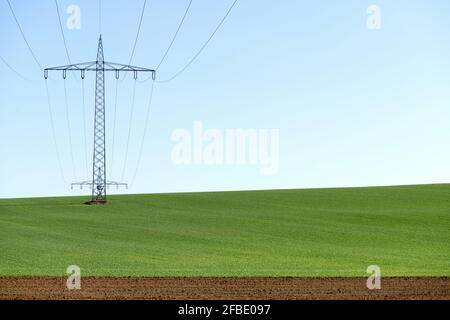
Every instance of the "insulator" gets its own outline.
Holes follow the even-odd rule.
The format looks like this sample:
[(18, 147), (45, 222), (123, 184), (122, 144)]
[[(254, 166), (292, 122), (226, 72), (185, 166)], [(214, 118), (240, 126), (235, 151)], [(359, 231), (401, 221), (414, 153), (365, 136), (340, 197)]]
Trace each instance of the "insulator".
[(138, 76), (138, 72), (136, 71), (134, 71), (134, 80), (137, 80)]
[(152, 73), (152, 80), (154, 81), (156, 78), (156, 73), (154, 70)]
[(67, 79), (66, 78), (67, 71), (65, 70), (63, 70), (63, 79)]
[(115, 72), (115, 76), (117, 80), (120, 78), (119, 70), (116, 70)]
[(84, 79), (85, 79), (85, 71), (83, 68), (81, 71), (81, 78)]
[(48, 79), (48, 70), (44, 70), (44, 78), (47, 79)]

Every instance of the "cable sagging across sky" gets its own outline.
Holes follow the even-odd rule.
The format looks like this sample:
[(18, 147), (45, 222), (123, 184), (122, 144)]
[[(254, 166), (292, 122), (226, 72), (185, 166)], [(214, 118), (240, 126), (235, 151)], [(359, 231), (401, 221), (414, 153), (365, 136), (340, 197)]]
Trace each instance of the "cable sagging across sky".
[(19, 30), (21, 34), (23, 39), (27, 46), (29, 51), (40, 70), (43, 71), (42, 65), (41, 65), (36, 56), (27, 39), (19, 22), (12, 6), (9, 0), (6, 0), (10, 9), (12, 15)]
[(47, 80), (44, 80), (46, 91), (47, 101), (50, 120), (51, 131), (55, 149), (57, 158), (58, 166), (60, 170), (60, 174), (62, 179), (65, 186), (68, 186), (67, 181), (64, 174), (60, 153), (57, 142), (56, 136), (56, 132), (54, 122), (53, 114), (50, 96)]
[(173, 37), (170, 44), (166, 50), (162, 58), (159, 63), (155, 69), (156, 70), (158, 70), (160, 66), (161, 66), (168, 54), (174, 43), (183, 24), (191, 6), (193, 0), (190, 0), (183, 16)]
[(32, 82), (33, 81), (29, 79), (24, 76), (14, 68), (1, 56), (0, 55), (0, 60), (5, 64), (8, 69), (9, 69), (14, 73), (20, 78), (25, 81), (30, 82)]
[(141, 141), (139, 151), (138, 158), (136, 166), (130, 186), (131, 187), (133, 186), (136, 179), (140, 164), (142, 156), (145, 141), (149, 123), (151, 107), (153, 99), (155, 81), (153, 79), (151, 86), (149, 99), (145, 120), (143, 135)]
[(164, 83), (172, 81), (184, 72), (200, 55), (213, 38), (225, 21), (234, 7), (238, 0), (234, 0), (234, 1), (226, 13), (217, 26), (213, 32), (207, 40), (193, 57), (187, 64), (171, 77), (165, 80), (159, 81), (156, 82), (160, 83)]

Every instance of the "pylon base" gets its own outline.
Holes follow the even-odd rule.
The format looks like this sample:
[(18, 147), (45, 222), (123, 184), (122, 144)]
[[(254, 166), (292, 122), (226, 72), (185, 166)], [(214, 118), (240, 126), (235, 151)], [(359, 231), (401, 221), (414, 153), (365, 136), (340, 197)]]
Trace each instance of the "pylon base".
[(105, 200), (90, 200), (92, 201), (88, 201), (83, 204), (90, 205), (103, 205), (107, 204), (107, 201)]

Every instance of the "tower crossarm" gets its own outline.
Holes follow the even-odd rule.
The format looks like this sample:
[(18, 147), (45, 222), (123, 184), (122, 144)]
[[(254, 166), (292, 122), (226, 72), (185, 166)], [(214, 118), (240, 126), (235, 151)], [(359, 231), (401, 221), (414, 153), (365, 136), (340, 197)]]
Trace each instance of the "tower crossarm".
[(76, 64), (67, 65), (54, 67), (46, 68), (44, 70), (50, 71), (77, 70), (75, 71), (81, 70), (94, 69), (91, 71), (95, 71), (96, 69), (96, 61), (92, 61), (94, 62), (88, 62)]
[(104, 62), (105, 66), (105, 72), (108, 68), (111, 71), (119, 70), (120, 71), (129, 71), (148, 72), (155, 72), (155, 70), (142, 67), (140, 67), (128, 65), (118, 63), (108, 62), (106, 61)]
[[(47, 80), (49, 71), (62, 71), (64, 80), (66, 79), (67, 71), (81, 71), (81, 78), (84, 79), (85, 77), (85, 72), (95, 72), (99, 71), (99, 65), (97, 61), (89, 62), (48, 68), (44, 69), (44, 76)], [(109, 62), (105, 61), (102, 65), (102, 71), (107, 72), (115, 72), (116, 78), (118, 79), (120, 75), (120, 72), (134, 72), (134, 78), (137, 79), (139, 71), (140, 72), (152, 73), (152, 79), (155, 80), (156, 76), (156, 70), (135, 66), (128, 65), (117, 63)]]
[[(72, 183), (71, 186), (72, 189), (77, 186), (81, 188), (81, 189), (85, 186), (91, 189), (92, 189), (95, 184), (94, 185), (93, 181), (81, 181), (83, 182)], [(110, 181), (108, 180), (105, 185), (109, 188), (110, 186), (118, 188), (122, 186), (122, 187), (126, 187), (128, 190), (128, 184), (126, 183), (118, 182), (114, 181)]]

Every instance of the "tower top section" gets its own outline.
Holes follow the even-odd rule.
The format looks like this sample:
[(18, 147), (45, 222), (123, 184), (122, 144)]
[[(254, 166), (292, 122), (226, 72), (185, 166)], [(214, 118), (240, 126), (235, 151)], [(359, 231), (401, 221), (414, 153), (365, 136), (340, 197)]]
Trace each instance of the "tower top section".
[(104, 57), (102, 41), (102, 35), (100, 34), (99, 38), (98, 47), (97, 58), (97, 62), (104, 62)]

